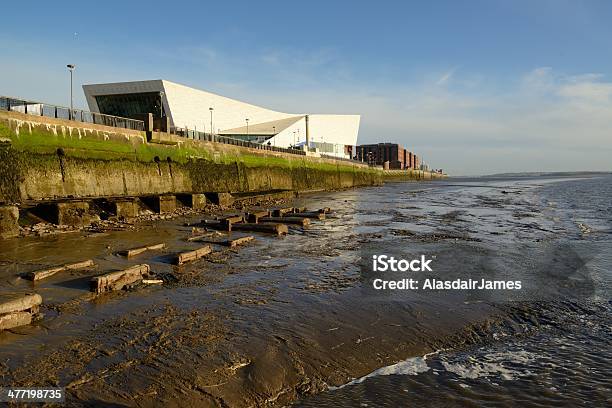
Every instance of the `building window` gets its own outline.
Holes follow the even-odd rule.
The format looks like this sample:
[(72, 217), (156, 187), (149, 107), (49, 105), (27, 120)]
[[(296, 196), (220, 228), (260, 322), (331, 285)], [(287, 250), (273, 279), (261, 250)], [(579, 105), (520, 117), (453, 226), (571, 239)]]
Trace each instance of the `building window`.
[(109, 95), (100, 95), (95, 97), (100, 113), (110, 115), (142, 120), (143, 116), (150, 113), (159, 118), (160, 113), (160, 94), (157, 92), (151, 92), (147, 93), (140, 93)]

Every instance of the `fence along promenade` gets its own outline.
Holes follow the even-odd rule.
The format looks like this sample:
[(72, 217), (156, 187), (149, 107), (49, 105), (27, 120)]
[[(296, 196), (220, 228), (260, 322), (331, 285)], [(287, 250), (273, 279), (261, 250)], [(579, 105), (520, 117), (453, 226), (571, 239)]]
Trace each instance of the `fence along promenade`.
[(20, 112), (26, 114), (81, 122), (142, 131), (145, 131), (144, 121), (115, 116), (86, 111), (85, 110), (75, 109), (43, 103), (24, 100), (12, 97), (0, 96), (0, 110)]

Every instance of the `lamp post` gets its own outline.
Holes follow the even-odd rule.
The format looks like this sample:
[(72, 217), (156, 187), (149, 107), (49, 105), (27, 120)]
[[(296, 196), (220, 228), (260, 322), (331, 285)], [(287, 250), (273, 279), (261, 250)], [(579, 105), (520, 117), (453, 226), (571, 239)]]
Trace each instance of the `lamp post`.
[(276, 143), (275, 139), (276, 133), (276, 128), (277, 127), (273, 126), (273, 135), (272, 137), (274, 141), (274, 147)]
[[(163, 99), (165, 94), (164, 91), (160, 91), (159, 93), (160, 101), (160, 123), (159, 130), (160, 132), (163, 131)], [(166, 131), (169, 131), (169, 129), (166, 129)]]
[(247, 118), (245, 119), (246, 123), (246, 133), (247, 139), (248, 141), (249, 131), (249, 118)]
[(211, 136), (212, 136), (214, 132), (213, 121), (213, 112), (214, 108), (213, 107), (209, 107), (210, 115), (210, 128)]
[(213, 107), (209, 107), (210, 115), (210, 130), (211, 138), (210, 136), (211, 141), (214, 141), (214, 135), (213, 118), (213, 112), (214, 108)]
[(163, 98), (165, 94), (164, 91), (160, 91), (159, 93), (160, 99), (160, 120), (163, 116)]
[(67, 67), (70, 72), (70, 106), (69, 119), (72, 120), (73, 118), (73, 72), (76, 67), (76, 65), (72, 64), (67, 64)]

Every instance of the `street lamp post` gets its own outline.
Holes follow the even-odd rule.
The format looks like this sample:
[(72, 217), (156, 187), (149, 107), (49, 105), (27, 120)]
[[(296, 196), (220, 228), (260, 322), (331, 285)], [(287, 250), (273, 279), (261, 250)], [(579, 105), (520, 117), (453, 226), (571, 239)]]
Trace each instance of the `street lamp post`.
[(210, 115), (210, 126), (211, 138), (214, 132), (213, 121), (213, 107), (209, 107)]
[(161, 91), (159, 92), (160, 100), (160, 120), (163, 116), (163, 98), (165, 94), (163, 91)]
[(72, 64), (67, 64), (67, 67), (70, 72), (70, 106), (69, 119), (72, 120), (73, 118), (73, 72), (76, 67), (76, 65)]
[[(160, 126), (159, 128), (160, 132), (163, 131), (163, 99), (165, 94), (164, 91), (160, 91), (159, 93), (160, 99)], [(166, 131), (169, 131), (167, 128)]]
[(215, 128), (212, 125), (212, 114), (213, 110), (214, 110), (212, 106), (211, 107), (207, 109), (210, 111), (210, 140), (213, 141), (214, 139)]
[(274, 147), (276, 143), (275, 139), (276, 133), (276, 128), (277, 127), (273, 126), (273, 135), (272, 137), (274, 141)]
[(249, 131), (249, 119), (247, 118), (245, 119), (246, 123), (246, 133), (247, 139), (248, 141)]

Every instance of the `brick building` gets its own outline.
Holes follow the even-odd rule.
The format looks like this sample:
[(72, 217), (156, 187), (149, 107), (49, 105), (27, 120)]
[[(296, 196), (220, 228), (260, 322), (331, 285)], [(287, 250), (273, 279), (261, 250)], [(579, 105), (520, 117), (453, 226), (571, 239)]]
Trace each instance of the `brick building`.
[(417, 168), (419, 160), (417, 156), (400, 145), (392, 143), (379, 143), (377, 144), (358, 145), (356, 148), (356, 154), (357, 160), (365, 162), (371, 161), (374, 165), (384, 166), (384, 162), (389, 162), (389, 169), (412, 169)]

